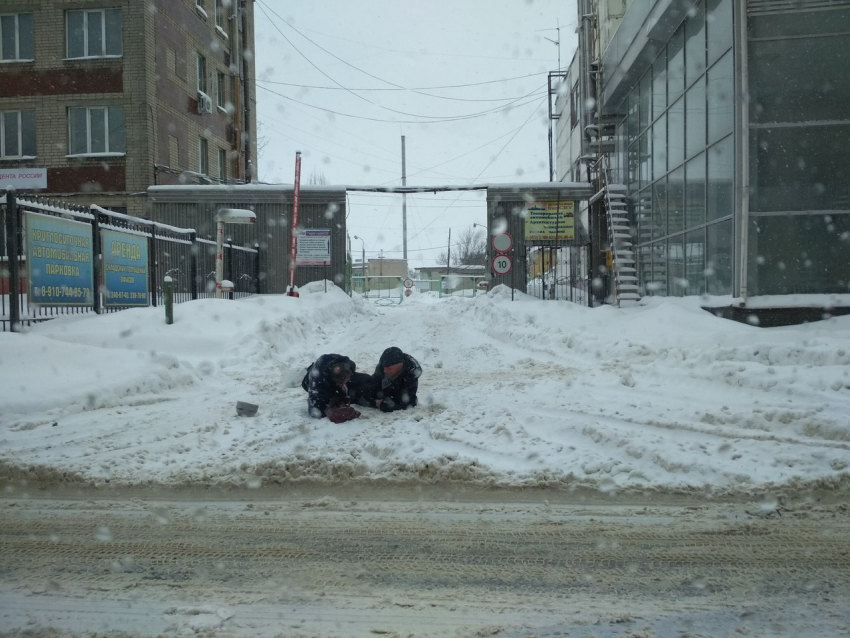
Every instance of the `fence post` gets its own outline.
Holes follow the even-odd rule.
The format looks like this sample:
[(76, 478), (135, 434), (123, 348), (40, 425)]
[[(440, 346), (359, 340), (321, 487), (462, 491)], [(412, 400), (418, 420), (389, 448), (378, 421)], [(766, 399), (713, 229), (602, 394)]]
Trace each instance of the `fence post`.
[(20, 221), (17, 208), (15, 188), (11, 187), (6, 192), (6, 219), (7, 259), (9, 273), (10, 331), (15, 333), (20, 320), (20, 294), (19, 265), (18, 256), (20, 251), (18, 244), (18, 230)]
[(155, 226), (151, 223), (150, 228), (150, 236), (148, 246), (149, 287), (151, 291), (151, 303), (153, 307), (158, 307), (158, 291), (157, 264), (155, 252), (156, 248)]
[(197, 240), (197, 232), (192, 231), (190, 235), (192, 246), (190, 252), (190, 284), (191, 300), (198, 300), (198, 256), (199, 246)]
[(233, 267), (234, 255), (233, 251), (232, 238), (228, 237), (226, 241), (229, 253), (227, 258), (226, 279), (230, 281), (234, 286), (228, 294), (230, 300), (234, 299), (234, 296), (236, 288), (236, 283), (233, 278)]
[(94, 214), (91, 222), (92, 228), (92, 243), (93, 279), (92, 283), (93, 289), (93, 309), (96, 314), (101, 314), (102, 310), (101, 303), (100, 283), (101, 279), (102, 259), (101, 252), (102, 248), (99, 235), (99, 214), (96, 209), (90, 207), (89, 211)]
[(254, 260), (254, 270), (255, 292), (257, 295), (261, 294), (260, 264), (260, 244), (255, 241), (254, 248), (256, 252)]
[(165, 295), (165, 304), (166, 324), (169, 325), (173, 324), (173, 279), (169, 276), (164, 277)]

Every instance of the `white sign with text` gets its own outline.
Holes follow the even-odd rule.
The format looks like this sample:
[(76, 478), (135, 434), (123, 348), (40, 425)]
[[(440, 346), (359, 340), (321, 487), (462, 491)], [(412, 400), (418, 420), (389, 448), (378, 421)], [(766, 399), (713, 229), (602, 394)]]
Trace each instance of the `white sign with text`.
[(33, 189), (47, 189), (47, 168), (0, 168), (0, 189), (6, 189), (9, 187), (26, 190)]

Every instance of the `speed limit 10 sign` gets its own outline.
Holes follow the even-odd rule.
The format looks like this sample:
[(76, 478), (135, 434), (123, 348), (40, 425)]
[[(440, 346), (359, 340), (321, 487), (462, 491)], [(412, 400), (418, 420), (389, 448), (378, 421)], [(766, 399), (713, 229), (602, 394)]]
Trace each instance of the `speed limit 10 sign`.
[(497, 254), (492, 261), (492, 268), (494, 272), (499, 275), (506, 275), (512, 270), (512, 260), (510, 256), (505, 254)]

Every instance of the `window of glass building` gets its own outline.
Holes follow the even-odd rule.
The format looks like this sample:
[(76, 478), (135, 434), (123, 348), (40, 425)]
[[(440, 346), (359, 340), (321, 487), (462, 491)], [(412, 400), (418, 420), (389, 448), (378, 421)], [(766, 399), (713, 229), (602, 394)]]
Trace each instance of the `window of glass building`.
[(707, 0), (706, 7), (707, 61), (709, 65), (713, 64), (723, 53), (732, 48), (733, 40), (733, 27), (732, 0)]
[(639, 137), (639, 148), (640, 168), (639, 187), (641, 188), (649, 184), (652, 178), (651, 169), (652, 169), (651, 144), (651, 134), (648, 130)]
[(652, 119), (652, 88), (651, 75), (648, 71), (640, 81), (639, 93), (640, 99), (640, 131), (643, 132), (649, 125)]
[(644, 273), (645, 288), (651, 295), (660, 296), (667, 296), (667, 290), (668, 268), (667, 245), (666, 239), (649, 246), (651, 253), (651, 269), (649, 273)]
[(639, 107), (639, 89), (630, 93), (628, 101), (628, 112), (627, 116), (628, 132), (628, 143), (631, 144), (637, 140), (640, 130)]
[(691, 84), (705, 72), (706, 45), (705, 32), (705, 13), (703, 0), (699, 0), (689, 11), (685, 24), (685, 43), (686, 87)]
[(692, 86), (687, 90), (685, 100), (686, 122), (686, 157), (690, 157), (704, 150), (706, 145), (706, 103), (705, 76), (700, 76)]
[(666, 174), (667, 170), (667, 127), (666, 114), (662, 114), (659, 118), (652, 126), (652, 143), (653, 153), (652, 157), (653, 169), (653, 174), (656, 179)]
[(706, 217), (709, 222), (734, 214), (734, 192), (733, 188), (734, 172), (734, 138), (730, 135), (720, 142), (709, 148), (707, 152), (707, 196)]
[(734, 119), (734, 72), (732, 51), (729, 51), (713, 66), (708, 70), (707, 77), (708, 138), (709, 143), (713, 143), (733, 131)]
[(667, 294), (670, 296), (683, 296), (687, 294), (687, 279), (685, 279), (685, 264), (683, 235), (678, 235), (667, 240), (667, 256), (668, 260), (667, 275)]
[(717, 224), (711, 224), (706, 227), (706, 292), (711, 295), (732, 295), (733, 232), (733, 223), (731, 219)]
[(667, 176), (653, 183), (652, 192), (652, 228), (653, 230), (651, 239), (657, 239), (666, 237), (667, 233)]
[(685, 294), (692, 295), (701, 295), (705, 293), (705, 230), (701, 228), (685, 234), (685, 278), (687, 281), (687, 289)]
[(671, 169), (683, 163), (685, 158), (685, 99), (681, 98), (671, 106), (667, 114), (668, 124), (668, 168)]
[(653, 119), (656, 119), (664, 113), (667, 107), (667, 68), (666, 49), (664, 49), (653, 64), (652, 71), (652, 89)]
[(652, 240), (653, 232), (653, 203), (650, 189), (646, 189), (639, 194), (634, 206), (635, 214), (637, 225), (638, 243), (647, 243)]
[(686, 166), (686, 195), (684, 228), (692, 228), (705, 223), (705, 202), (706, 188), (705, 181), (706, 167), (705, 154), (702, 153), (689, 161)]
[(684, 165), (669, 173), (668, 180), (667, 191), (668, 213), (668, 233), (672, 234), (680, 232), (684, 230), (685, 211), (685, 174)]
[(35, 45), (33, 19), (33, 14), (29, 13), (13, 14), (0, 15), (0, 58), (4, 61), (32, 61), (35, 56)]
[(668, 69), (667, 73), (668, 79), (668, 104), (671, 105), (683, 95), (685, 87), (684, 37), (684, 25), (675, 32), (667, 47)]
[(793, 215), (759, 216), (750, 219), (748, 285), (753, 294), (766, 295), (791, 294), (817, 294), (847, 292), (850, 279), (850, 260), (846, 257), (850, 251), (850, 215)]

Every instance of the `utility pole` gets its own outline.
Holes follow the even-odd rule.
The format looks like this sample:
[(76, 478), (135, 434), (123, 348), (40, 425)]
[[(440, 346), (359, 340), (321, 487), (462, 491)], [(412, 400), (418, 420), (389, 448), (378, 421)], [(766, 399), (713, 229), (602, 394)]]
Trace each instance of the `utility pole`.
[[(407, 228), (406, 205), (406, 193), (402, 193), (403, 223), (403, 257), (406, 263), (408, 258), (407, 247)], [(406, 186), (406, 169), (405, 146), (405, 136), (402, 134), (401, 139), (402, 174), (402, 186)]]
[(451, 241), (451, 228), (449, 228), (448, 240), (447, 255), (447, 260), (446, 275), (450, 274), (450, 263)]

